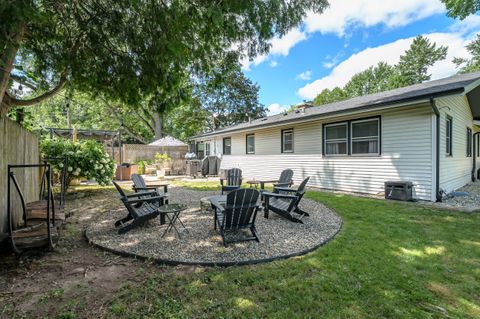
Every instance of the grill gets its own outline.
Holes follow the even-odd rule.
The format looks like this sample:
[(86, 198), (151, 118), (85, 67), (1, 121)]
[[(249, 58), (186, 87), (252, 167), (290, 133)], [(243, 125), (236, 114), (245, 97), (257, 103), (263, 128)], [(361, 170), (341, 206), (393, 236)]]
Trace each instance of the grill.
[(408, 181), (386, 181), (385, 184), (385, 199), (397, 200), (402, 201), (413, 201), (413, 183)]
[(200, 170), (200, 165), (201, 161), (199, 160), (187, 160), (186, 163), (186, 174), (192, 177), (196, 177), (199, 174)]

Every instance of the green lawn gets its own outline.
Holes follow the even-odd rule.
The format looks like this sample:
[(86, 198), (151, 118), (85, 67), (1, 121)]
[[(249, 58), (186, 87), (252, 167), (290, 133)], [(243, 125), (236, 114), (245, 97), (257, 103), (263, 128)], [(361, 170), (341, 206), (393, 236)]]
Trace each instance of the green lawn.
[[(335, 209), (344, 221), (343, 229), (331, 242), (312, 253), (302, 257), (255, 266), (212, 269), (191, 273), (169, 272), (162, 273), (154, 272), (145, 283), (139, 286), (129, 286), (113, 297), (107, 316), (131, 318), (137, 317), (164, 318), (354, 318), (480, 318), (480, 214), (468, 214), (425, 208), (415, 205), (337, 195), (310, 191), (307, 196)], [(204, 188), (209, 185), (198, 186)]]

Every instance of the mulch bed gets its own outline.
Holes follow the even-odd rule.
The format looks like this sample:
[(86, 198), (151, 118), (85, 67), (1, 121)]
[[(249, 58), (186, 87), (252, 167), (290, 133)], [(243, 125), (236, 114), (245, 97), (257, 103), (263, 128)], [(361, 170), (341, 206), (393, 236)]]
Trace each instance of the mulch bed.
[(284, 258), (301, 255), (311, 251), (322, 245), (335, 236), (341, 228), (342, 220), (334, 211), (315, 201), (304, 199), (300, 205), (303, 210), (309, 212), (310, 216), (303, 219), (304, 224), (293, 223), (271, 212), (269, 219), (265, 219), (261, 210), (257, 216), (256, 225), (260, 243), (254, 241), (233, 243), (224, 248), (219, 232), (213, 228), (213, 213), (200, 210), (200, 198), (217, 194), (217, 192), (196, 191), (178, 187), (171, 188), (170, 203), (184, 203), (190, 207), (179, 216), (187, 228), (188, 232), (179, 227), (181, 239), (172, 231), (162, 238), (166, 225), (161, 225), (158, 218), (150, 221), (141, 227), (136, 228), (125, 234), (119, 235), (114, 227), (114, 221), (126, 215), (126, 210), (122, 208), (107, 211), (94, 220), (87, 229), (85, 233), (91, 244), (109, 251), (124, 255), (147, 259), (168, 264), (190, 264), (210, 266), (224, 266), (264, 262)]

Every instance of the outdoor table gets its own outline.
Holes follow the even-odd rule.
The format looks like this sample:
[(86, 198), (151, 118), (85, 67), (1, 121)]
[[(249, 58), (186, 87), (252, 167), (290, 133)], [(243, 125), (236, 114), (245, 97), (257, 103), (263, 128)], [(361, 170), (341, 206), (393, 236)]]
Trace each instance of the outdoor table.
[(146, 186), (149, 187), (155, 187), (160, 188), (158, 187), (163, 187), (165, 195), (168, 191), (168, 188), (169, 184), (167, 183), (150, 183), (146, 182)]
[[(180, 219), (179, 217), (180, 213), (187, 209), (187, 205), (181, 204), (169, 204), (161, 206), (160, 206), (158, 210), (160, 214), (162, 214), (166, 215), (169, 221), (169, 222), (165, 231), (162, 236), (162, 239), (166, 234), (166, 233), (173, 229), (175, 230), (179, 237), (180, 238), (182, 237), (181, 236), (175, 224), (178, 221), (184, 229), (188, 232), (188, 230)], [(171, 218), (169, 215), (170, 213), (172, 216)]]
[(260, 189), (264, 190), (265, 184), (273, 183), (277, 183), (279, 181), (277, 180), (250, 180), (246, 182), (246, 183), (250, 185), (251, 188), (254, 184), (256, 189), (258, 185), (260, 185)]

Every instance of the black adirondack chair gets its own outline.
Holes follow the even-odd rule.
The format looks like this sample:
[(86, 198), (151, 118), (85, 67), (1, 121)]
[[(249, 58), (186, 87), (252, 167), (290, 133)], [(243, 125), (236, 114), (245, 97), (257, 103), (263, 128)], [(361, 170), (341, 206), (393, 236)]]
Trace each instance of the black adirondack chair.
[(225, 192), (229, 192), (240, 188), (242, 183), (242, 170), (238, 168), (232, 168), (227, 171), (227, 174), (226, 179), (220, 179), (221, 187), (221, 193), (224, 194)]
[[(226, 247), (228, 243), (243, 241), (255, 240), (259, 243), (259, 239), (256, 232), (255, 223), (257, 212), (260, 206), (259, 200), (260, 193), (258, 190), (250, 189), (238, 189), (230, 192), (226, 197), (226, 202), (221, 203), (216, 199), (211, 199), (212, 207), (215, 211), (215, 229), (219, 228), (222, 238), (224, 246)], [(225, 237), (226, 233), (238, 231), (244, 229), (249, 229), (253, 235), (234, 240), (227, 241)]]
[[(298, 206), (305, 193), (305, 187), (308, 182), (309, 178), (308, 176), (306, 179), (302, 181), (298, 188), (278, 187), (274, 187), (274, 192), (264, 192), (263, 196), (265, 200), (264, 214), (265, 218), (268, 218), (269, 212), (270, 210), (289, 220), (299, 223), (303, 223), (302, 218), (305, 216), (309, 216), (309, 214), (301, 210)], [(299, 215), (299, 218), (295, 217), (292, 213), (295, 213)]]
[(144, 192), (150, 192), (154, 191), (158, 192), (156, 196), (164, 196), (164, 201), (163, 199), (164, 204), (168, 204), (168, 194), (166, 191), (166, 187), (164, 192), (163, 193), (159, 193), (157, 187), (153, 186), (147, 186), (144, 179), (141, 175), (137, 174), (132, 174), (131, 177), (133, 182), (133, 186), (132, 188), (135, 192), (139, 193)]
[(290, 187), (293, 183), (293, 179), (292, 181), (293, 175), (293, 170), (289, 169), (286, 169), (282, 171), (279, 179), (277, 183), (273, 184), (274, 187)]
[[(126, 195), (122, 189), (117, 183), (113, 182), (120, 195), (120, 197), (128, 212), (127, 216), (116, 221), (115, 223), (115, 227), (121, 226), (118, 231), (119, 235), (125, 233), (149, 220), (158, 216), (159, 214), (158, 210), (160, 203), (163, 203), (164, 196), (156, 196), (158, 195), (157, 191), (137, 193), (129, 195)], [(163, 220), (166, 218), (163, 215)]]

